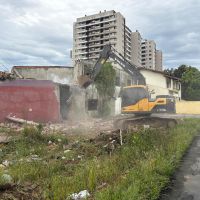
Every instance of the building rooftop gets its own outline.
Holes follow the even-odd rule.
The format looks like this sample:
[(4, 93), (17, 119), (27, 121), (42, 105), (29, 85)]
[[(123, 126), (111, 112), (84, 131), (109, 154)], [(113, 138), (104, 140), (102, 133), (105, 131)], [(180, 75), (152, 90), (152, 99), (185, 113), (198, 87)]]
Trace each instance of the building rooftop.
[(18, 68), (16, 69), (24, 68), (28, 68), (32, 69), (37, 68), (72, 68), (73, 70), (73, 67), (69, 66), (13, 66), (13, 68)]
[(173, 78), (171, 79), (179, 80), (179, 81), (182, 79), (172, 76), (168, 75), (163, 71), (159, 71), (155, 70), (142, 67), (138, 67), (139, 70), (143, 70), (150, 71), (157, 73), (162, 74), (166, 77)]

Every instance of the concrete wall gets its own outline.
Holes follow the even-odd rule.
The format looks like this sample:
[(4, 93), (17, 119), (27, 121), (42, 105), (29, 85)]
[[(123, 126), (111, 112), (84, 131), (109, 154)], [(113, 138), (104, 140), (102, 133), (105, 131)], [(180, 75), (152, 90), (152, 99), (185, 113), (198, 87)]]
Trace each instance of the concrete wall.
[(200, 114), (200, 101), (177, 101), (176, 104), (176, 113), (181, 114)]
[(142, 73), (146, 80), (146, 83), (150, 91), (153, 90), (154, 90), (155, 94), (152, 94), (152, 98), (154, 98), (158, 95), (172, 95), (178, 99), (182, 98), (181, 97), (181, 90), (174, 89), (174, 82), (178, 81), (177, 80), (170, 78), (169, 78), (171, 82), (170, 88), (168, 85), (167, 87), (167, 77), (164, 76), (164, 74), (155, 72), (155, 71), (141, 69), (140, 72)]
[(72, 84), (74, 79), (73, 76), (74, 69), (71, 67), (59, 67), (39, 66), (14, 66), (12, 70), (13, 72), (13, 69), (17, 70), (23, 77), (28, 79), (45, 80), (50, 80), (57, 83), (66, 84)]
[(8, 115), (14, 116), (17, 118), (22, 118), (28, 120), (32, 120), (38, 122), (58, 122), (61, 118), (60, 113), (59, 90), (57, 85), (50, 81), (26, 80), (15, 80), (11, 81), (0, 82), (0, 122), (5, 121)]

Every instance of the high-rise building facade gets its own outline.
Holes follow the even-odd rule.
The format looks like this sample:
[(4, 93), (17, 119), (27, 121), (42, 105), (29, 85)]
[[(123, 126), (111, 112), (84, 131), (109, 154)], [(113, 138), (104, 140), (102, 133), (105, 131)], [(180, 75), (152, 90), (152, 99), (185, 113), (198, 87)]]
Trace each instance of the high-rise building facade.
[(142, 38), (139, 32), (137, 30), (136, 32), (132, 32), (131, 35), (131, 50), (132, 48), (131, 56), (131, 60), (133, 64), (139, 67), (143, 66), (141, 64), (141, 46)]
[(141, 59), (142, 65), (143, 67), (155, 70), (155, 60), (156, 46), (155, 42), (152, 40), (144, 40), (141, 44)]
[[(97, 59), (101, 50), (102, 50), (104, 45), (109, 43), (120, 53), (129, 59), (130, 55), (128, 47), (129, 43), (128, 30), (125, 25), (125, 19), (119, 12), (111, 11), (105, 11), (94, 15), (86, 16), (81, 18), (77, 18), (77, 20), (74, 24), (73, 37), (73, 55), (72, 57), (74, 61), (81, 59)], [(125, 38), (125, 34), (127, 35)], [(124, 50), (127, 49), (127, 51)]]
[(73, 27), (73, 48), (72, 55), (73, 65), (75, 65), (76, 61), (83, 60), (96, 60), (99, 56), (99, 54), (102, 50), (105, 44), (111, 44), (115, 49), (118, 52), (122, 55), (131, 63), (139, 67), (143, 67), (155, 70), (157, 68), (161, 69), (162, 63), (162, 59), (160, 59), (160, 52), (157, 61), (159, 67), (156, 67), (156, 43), (152, 40), (143, 40), (139, 32), (132, 32), (128, 26), (126, 25), (124, 16), (119, 12), (115, 12), (114, 10), (101, 12), (97, 14), (82, 17), (77, 19)]
[(162, 51), (160, 50), (156, 50), (156, 55), (155, 53), (156, 56), (155, 57), (156, 63), (155, 70), (160, 71), (162, 71), (163, 70), (162, 65)]

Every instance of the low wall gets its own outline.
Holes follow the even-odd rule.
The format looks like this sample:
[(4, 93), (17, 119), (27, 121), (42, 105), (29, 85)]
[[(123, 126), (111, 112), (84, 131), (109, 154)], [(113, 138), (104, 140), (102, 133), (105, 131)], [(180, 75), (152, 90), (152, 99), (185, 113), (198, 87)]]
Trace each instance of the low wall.
[(0, 82), (0, 122), (4, 122), (7, 116), (9, 115), (24, 119), (42, 123), (45, 122), (56, 122), (60, 121), (60, 105), (59, 98), (57, 90), (57, 86), (52, 81), (42, 80), (44, 81), (32, 80), (15, 80), (9, 81)]
[(179, 114), (200, 114), (200, 101), (177, 101), (176, 104), (176, 113)]

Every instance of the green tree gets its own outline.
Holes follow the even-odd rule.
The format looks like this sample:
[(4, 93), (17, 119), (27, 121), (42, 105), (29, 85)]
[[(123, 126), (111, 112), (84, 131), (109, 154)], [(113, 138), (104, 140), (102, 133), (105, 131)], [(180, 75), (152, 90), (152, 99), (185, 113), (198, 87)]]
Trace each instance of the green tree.
[(182, 93), (182, 98), (186, 100), (192, 100), (197, 101), (195, 100), (200, 100), (200, 71), (196, 68), (191, 66), (183, 65), (185, 64), (181, 65), (176, 69), (169, 69), (165, 70), (165, 73), (169, 75), (174, 76), (181, 79)]
[(186, 100), (200, 100), (200, 72), (197, 68), (189, 66), (190, 67), (187, 67), (185, 71), (182, 75), (181, 79), (182, 83), (182, 98)]
[(188, 67), (189, 66), (182, 64), (184, 65), (181, 65), (176, 69), (173, 71), (173, 75), (178, 78), (182, 78), (183, 74), (187, 71)]
[(110, 111), (109, 104), (110, 99), (113, 97), (115, 91), (115, 87), (116, 73), (111, 63), (107, 62), (102, 67), (94, 82), (98, 92), (100, 101), (99, 110), (101, 115), (104, 116), (109, 115)]

